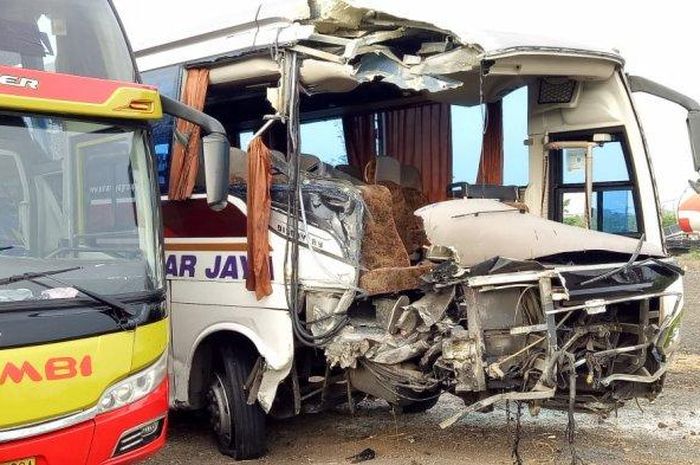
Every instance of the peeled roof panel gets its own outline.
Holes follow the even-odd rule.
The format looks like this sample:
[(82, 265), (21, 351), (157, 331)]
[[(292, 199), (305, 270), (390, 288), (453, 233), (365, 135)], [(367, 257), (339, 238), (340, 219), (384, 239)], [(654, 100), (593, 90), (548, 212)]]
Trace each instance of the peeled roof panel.
[[(345, 0), (346, 3), (358, 8), (377, 11), (408, 20), (414, 20), (418, 24), (424, 23), (426, 18), (430, 18), (432, 25), (437, 28), (452, 32), (461, 43), (467, 45), (476, 45), (482, 49), (486, 58), (499, 55), (508, 51), (533, 50), (589, 54), (622, 62), (622, 57), (614, 50), (581, 43), (538, 35), (522, 34), (475, 29), (471, 27), (465, 28), (463, 18), (459, 15), (455, 15), (454, 9), (436, 5), (433, 1), (411, 2), (410, 8), (402, 8), (402, 2), (394, 2), (370, 0)], [(323, 0), (328, 2), (337, 0)]]
[[(232, 9), (230, 2), (222, 0), (200, 0), (195, 8), (163, 8), (153, 12), (159, 23), (173, 26), (156, 30), (144, 26), (141, 22), (148, 12), (135, 13), (126, 0), (116, 0), (138, 57), (148, 57), (149, 68), (186, 61), (193, 61), (224, 53), (236, 54), (254, 47), (269, 47), (280, 43), (280, 36), (298, 40), (313, 39), (313, 32), (300, 29), (314, 29), (317, 34), (334, 35), (347, 38), (368, 36), (377, 31), (385, 32), (387, 28), (401, 28), (441, 32), (453, 36), (455, 41), (464, 44), (470, 53), (460, 57), (451, 53), (449, 57), (468, 61), (503, 57), (513, 54), (534, 53), (590, 57), (622, 64), (622, 58), (614, 51), (541, 36), (475, 30), (467, 26), (455, 16), (453, 9), (436, 7), (433, 2), (413, 2), (411, 8), (402, 7), (403, 2), (368, 0), (270, 0), (238, 5)], [(424, 18), (430, 18), (434, 23), (426, 23)]]

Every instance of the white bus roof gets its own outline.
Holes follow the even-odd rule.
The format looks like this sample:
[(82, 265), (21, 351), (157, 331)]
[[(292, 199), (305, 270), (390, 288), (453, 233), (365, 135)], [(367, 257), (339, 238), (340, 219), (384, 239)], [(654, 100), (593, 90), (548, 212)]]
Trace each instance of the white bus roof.
[[(409, 18), (405, 15), (406, 7), (399, 13), (405, 16), (400, 19), (397, 5), (370, 0), (266, 0), (242, 5), (220, 0), (198, 0), (196, 8), (161, 7), (150, 16), (166, 27), (140, 28), (145, 13), (143, 4), (138, 8), (128, 8), (133, 0), (118, 0), (116, 4), (122, 16), (136, 54), (140, 69), (144, 71), (179, 63), (185, 63), (227, 54), (235, 55), (254, 48), (267, 48), (308, 39), (320, 31), (327, 31), (339, 25), (346, 29), (357, 25), (369, 15), (375, 20), (384, 18), (395, 24), (449, 32), (461, 44), (470, 45), (481, 50), (483, 58), (499, 57), (513, 53), (561, 54), (593, 57), (623, 64), (623, 60), (617, 51), (538, 36), (466, 29), (463, 22), (457, 20), (454, 9), (435, 7), (434, 0), (412, 3)], [(422, 18), (431, 18), (433, 24), (422, 22)], [(381, 11), (373, 6), (381, 3)]]

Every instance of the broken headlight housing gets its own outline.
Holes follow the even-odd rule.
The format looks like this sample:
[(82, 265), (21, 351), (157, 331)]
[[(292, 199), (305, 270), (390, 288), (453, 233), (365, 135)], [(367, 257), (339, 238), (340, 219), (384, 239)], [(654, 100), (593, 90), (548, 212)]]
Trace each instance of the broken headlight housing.
[(164, 351), (160, 358), (153, 364), (141, 371), (113, 385), (106, 390), (101, 397), (97, 407), (99, 413), (107, 412), (128, 405), (141, 399), (155, 390), (167, 376), (167, 370), (168, 352)]
[(667, 292), (676, 292), (678, 295), (668, 295), (661, 298), (660, 309), (661, 324), (658, 335), (655, 342), (656, 350), (665, 362), (673, 355), (680, 341), (680, 324), (684, 302), (682, 291), (682, 280), (679, 279), (667, 288)]
[(680, 323), (682, 312), (679, 304), (674, 312), (666, 317), (657, 337), (655, 345), (656, 350), (661, 357), (666, 363), (673, 354), (678, 346), (680, 341)]

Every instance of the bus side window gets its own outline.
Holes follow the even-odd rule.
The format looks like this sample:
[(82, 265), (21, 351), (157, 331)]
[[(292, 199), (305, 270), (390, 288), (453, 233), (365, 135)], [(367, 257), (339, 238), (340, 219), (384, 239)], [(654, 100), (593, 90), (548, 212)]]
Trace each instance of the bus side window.
[[(526, 85), (511, 92), (503, 98), (503, 140), (503, 185), (514, 185), (524, 187), (529, 183), (529, 160), (528, 147), (522, 143), (528, 136), (528, 89)], [(476, 183), (484, 130), (484, 114), (486, 110), (484, 105), (467, 106), (451, 105), (451, 112), (452, 164), (453, 182)]]

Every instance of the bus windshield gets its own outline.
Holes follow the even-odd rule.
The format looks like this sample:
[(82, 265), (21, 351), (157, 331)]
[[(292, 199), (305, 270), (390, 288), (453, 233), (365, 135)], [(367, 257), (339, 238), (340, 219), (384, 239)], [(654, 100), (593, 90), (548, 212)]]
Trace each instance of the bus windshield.
[(11, 66), (131, 82), (135, 81), (136, 73), (123, 32), (109, 2), (105, 0), (0, 0), (0, 65)]
[(160, 263), (160, 235), (155, 182), (145, 128), (41, 116), (30, 117), (0, 114), (0, 281), (21, 272), (43, 272), (71, 268), (75, 269), (55, 276), (66, 285), (58, 285), (54, 279), (26, 280), (0, 286), (0, 302), (78, 297), (70, 288), (70, 284), (104, 294), (115, 295), (137, 293), (161, 289), (163, 285)]

